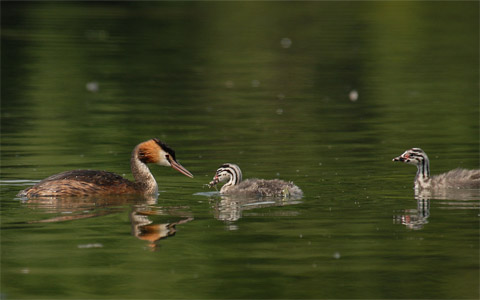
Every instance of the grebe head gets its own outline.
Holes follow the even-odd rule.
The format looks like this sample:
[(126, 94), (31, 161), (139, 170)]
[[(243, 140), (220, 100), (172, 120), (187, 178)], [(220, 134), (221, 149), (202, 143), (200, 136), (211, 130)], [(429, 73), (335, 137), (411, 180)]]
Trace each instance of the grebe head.
[(175, 154), (174, 150), (164, 143), (158, 139), (155, 138), (148, 141), (142, 143), (138, 145), (138, 159), (145, 164), (150, 163), (154, 163), (163, 166), (171, 167), (176, 170), (185, 175), (193, 179), (193, 175), (185, 168), (181, 164), (176, 161)]
[(210, 182), (210, 186), (216, 185), (217, 183), (222, 182), (228, 181), (227, 185), (235, 185), (241, 182), (242, 180), (242, 173), (240, 169), (237, 165), (229, 163), (225, 163), (218, 168), (212, 182)]
[(397, 157), (393, 158), (393, 161), (398, 161), (417, 166), (424, 165), (426, 161), (427, 162), (428, 162), (428, 158), (426, 154), (422, 149), (418, 148), (414, 148), (407, 150), (401, 155)]

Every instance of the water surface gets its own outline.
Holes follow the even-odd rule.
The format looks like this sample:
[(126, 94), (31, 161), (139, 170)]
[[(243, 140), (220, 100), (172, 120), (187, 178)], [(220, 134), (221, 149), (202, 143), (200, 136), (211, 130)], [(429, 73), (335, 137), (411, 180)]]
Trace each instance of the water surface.
[[(2, 2), (1, 223), (1, 293), (4, 298), (80, 299), (243, 298), (386, 298), (475, 299), (479, 297), (478, 191), (465, 191), (441, 197), (415, 196), (413, 189), (414, 168), (390, 161), (410, 147), (422, 147), (429, 155), (434, 175), (457, 167), (479, 168), (478, 2), (306, 2), (302, 3), (266, 2), (134, 2)], [(196, 176), (192, 180), (169, 168), (151, 166), (160, 188), (159, 198), (126, 197), (34, 200), (18, 199), (15, 193), (52, 174), (71, 169), (95, 169), (111, 171), (131, 179), (129, 159), (133, 146), (155, 136), (174, 147), (178, 160)], [(224, 199), (203, 186), (210, 181), (217, 167), (226, 162), (239, 164), (246, 178), (278, 178), (295, 182), (306, 194), (302, 199)]]

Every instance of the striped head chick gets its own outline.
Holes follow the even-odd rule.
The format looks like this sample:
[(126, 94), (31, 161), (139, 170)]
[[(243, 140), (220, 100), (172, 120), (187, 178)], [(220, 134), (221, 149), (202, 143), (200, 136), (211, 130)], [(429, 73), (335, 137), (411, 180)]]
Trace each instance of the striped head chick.
[(215, 186), (221, 182), (226, 182), (221, 189), (220, 193), (223, 193), (231, 187), (239, 184), (242, 180), (242, 173), (239, 167), (235, 164), (229, 163), (225, 163), (218, 168), (215, 175), (212, 181), (208, 184), (210, 188)]
[(417, 173), (415, 179), (416, 187), (417, 185), (421, 186), (425, 186), (426, 182), (430, 179), (430, 171), (429, 160), (427, 154), (420, 148), (412, 148), (407, 150), (401, 155), (392, 159), (392, 161), (397, 161), (402, 162), (408, 164), (417, 166)]
[(417, 166), (420, 165), (426, 161), (428, 161), (428, 157), (424, 151), (420, 148), (413, 148), (408, 150), (407, 150), (401, 155), (392, 159), (392, 161), (398, 161)]
[(440, 190), (448, 188), (459, 189), (480, 189), (480, 169), (470, 170), (458, 168), (441, 174), (435, 175), (430, 177), (430, 168), (428, 156), (426, 154), (421, 148), (413, 148), (406, 151), (401, 155), (393, 159), (393, 161), (398, 161), (417, 166), (417, 173), (414, 182), (416, 190), (421, 189), (429, 189)]

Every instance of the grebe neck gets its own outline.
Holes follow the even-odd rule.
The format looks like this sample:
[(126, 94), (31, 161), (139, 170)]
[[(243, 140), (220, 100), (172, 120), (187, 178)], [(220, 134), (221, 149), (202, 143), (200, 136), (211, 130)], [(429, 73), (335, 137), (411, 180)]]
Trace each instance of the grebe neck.
[(223, 185), (221, 189), (221, 193), (240, 183), (242, 180), (242, 173), (240, 169), (237, 165), (231, 164), (227, 164), (221, 167), (221, 169), (229, 174), (229, 181), (225, 184)]
[(415, 182), (427, 182), (429, 179), (430, 181), (430, 173), (429, 160), (427, 156), (425, 155), (423, 155), (423, 159), (417, 164), (417, 173), (415, 178)]
[(429, 178), (430, 176), (429, 160), (428, 157), (424, 156), (422, 160), (417, 166), (417, 170), (416, 179), (421, 180), (425, 180)]
[(136, 146), (132, 153), (131, 160), (131, 171), (135, 180), (135, 183), (140, 191), (145, 194), (158, 194), (158, 185), (154, 177), (146, 164), (139, 159), (139, 148), (140, 147)]

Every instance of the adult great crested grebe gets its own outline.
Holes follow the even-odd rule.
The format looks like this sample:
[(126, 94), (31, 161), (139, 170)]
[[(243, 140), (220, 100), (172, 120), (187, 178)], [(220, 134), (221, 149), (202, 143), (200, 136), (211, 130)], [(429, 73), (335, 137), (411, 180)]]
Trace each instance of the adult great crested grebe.
[(183, 174), (189, 177), (193, 178), (192, 174), (176, 161), (174, 150), (158, 139), (155, 138), (138, 144), (134, 149), (131, 156), (131, 170), (135, 180), (134, 182), (128, 180), (111, 172), (91, 170), (76, 170), (68, 171), (53, 175), (45, 179), (33, 186), (19, 192), (16, 196), (29, 198), (36, 197), (81, 196), (96, 195), (133, 194), (153, 195), (158, 193), (158, 186), (154, 177), (147, 166), (148, 163), (154, 163), (162, 166), (171, 167)]
[(417, 172), (414, 183), (416, 190), (427, 189), (439, 190), (448, 188), (463, 189), (469, 189), (480, 188), (480, 169), (472, 170), (460, 169), (460, 168), (452, 170), (448, 172), (430, 177), (430, 169), (428, 156), (426, 154), (421, 148), (413, 148), (408, 150), (407, 150), (400, 156), (393, 158), (393, 161), (398, 161), (417, 166)]
[(303, 196), (302, 190), (291, 182), (287, 182), (277, 179), (270, 180), (258, 179), (248, 179), (242, 182), (242, 173), (240, 169), (237, 165), (229, 163), (225, 163), (218, 168), (212, 181), (208, 184), (211, 188), (220, 182), (228, 181), (221, 188), (220, 193), (226, 195), (266, 196), (277, 196), (299, 198)]

